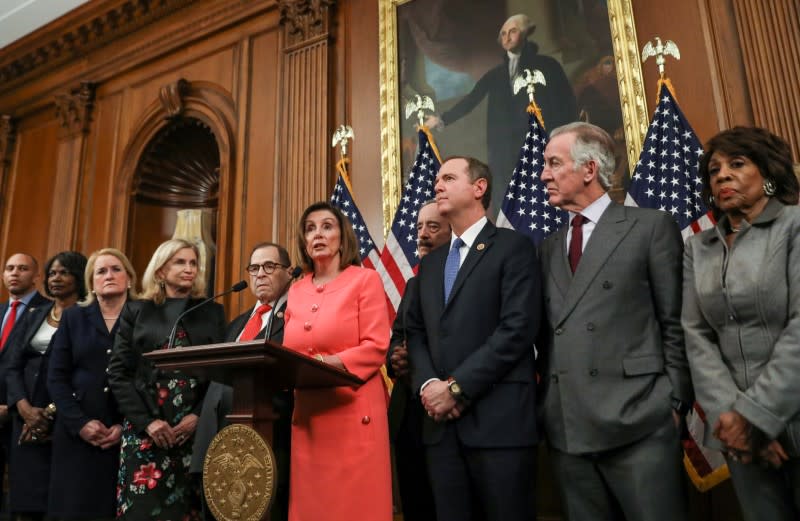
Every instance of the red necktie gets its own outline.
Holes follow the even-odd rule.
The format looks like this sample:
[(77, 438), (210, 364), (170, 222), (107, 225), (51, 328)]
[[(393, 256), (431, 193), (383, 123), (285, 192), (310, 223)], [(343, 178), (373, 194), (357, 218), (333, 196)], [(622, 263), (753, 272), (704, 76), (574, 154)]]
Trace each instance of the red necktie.
[(15, 323), (17, 314), (17, 309), (20, 303), (19, 299), (11, 302), (11, 310), (8, 316), (4, 328), (3, 326), (2, 334), (0, 337), (0, 352), (2, 351), (13, 327)]
[(571, 270), (574, 274), (576, 270), (582, 254), (583, 239), (582, 228), (586, 218), (580, 214), (576, 214), (571, 223), (572, 229), (572, 233), (569, 247), (568, 256)]
[(271, 310), (271, 306), (268, 304), (263, 304), (258, 307), (245, 326), (239, 340), (242, 341), (249, 341), (255, 339), (262, 328), (262, 318), (264, 314)]

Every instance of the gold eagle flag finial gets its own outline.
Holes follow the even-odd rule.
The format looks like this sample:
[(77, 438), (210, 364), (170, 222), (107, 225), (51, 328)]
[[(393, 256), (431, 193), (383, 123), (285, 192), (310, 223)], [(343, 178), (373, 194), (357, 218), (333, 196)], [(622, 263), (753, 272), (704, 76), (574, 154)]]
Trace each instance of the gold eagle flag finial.
[(642, 53), (642, 60), (643, 64), (649, 57), (655, 57), (661, 78), (665, 76), (665, 56), (669, 55), (674, 57), (675, 59), (680, 60), (680, 52), (676, 44), (670, 40), (666, 40), (663, 44), (660, 37), (656, 36), (653, 40), (646, 43), (643, 48)]
[(426, 111), (434, 112), (434, 104), (431, 98), (427, 96), (420, 96), (418, 93), (413, 100), (407, 102), (405, 106), (405, 118), (407, 119), (416, 113), (416, 114), (420, 128), (424, 125), (425, 110)]
[(516, 95), (525, 87), (529, 101), (528, 112), (536, 115), (540, 123), (544, 126), (544, 122), (541, 110), (535, 101), (535, 84), (546, 86), (546, 80), (543, 74), (540, 70), (536, 69), (531, 70), (526, 68), (521, 71), (515, 78), (513, 84), (513, 93)]

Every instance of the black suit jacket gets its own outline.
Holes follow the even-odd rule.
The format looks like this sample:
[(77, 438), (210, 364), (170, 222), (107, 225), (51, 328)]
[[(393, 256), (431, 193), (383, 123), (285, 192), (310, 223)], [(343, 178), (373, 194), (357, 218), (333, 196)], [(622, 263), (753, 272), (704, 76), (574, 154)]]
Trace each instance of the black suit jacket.
[[(404, 422), (410, 419), (418, 427), (410, 426), (410, 432), (421, 431), (421, 420), (422, 414), (417, 414), (422, 406), (416, 407), (412, 402), (417, 401), (410, 382), (410, 377), (397, 377), (392, 369), (391, 358), (395, 348), (403, 344), (407, 336), (406, 324), (409, 304), (413, 300), (413, 296), (418, 290), (418, 279), (414, 277), (407, 281), (405, 291), (398, 308), (397, 314), (393, 325), (386, 365), (388, 376), (396, 379), (391, 395), (388, 411), (389, 433), (392, 441), (396, 441), (400, 429)], [(408, 419), (409, 406), (416, 408)]]
[(8, 340), (4, 350), (8, 350), (7, 356), (6, 383), (7, 387), (6, 391), (8, 405), (13, 407), (21, 399), (26, 399), (33, 405), (37, 407), (46, 407), (49, 403), (49, 397), (46, 387), (46, 372), (41, 371), (42, 367), (46, 368), (47, 351), (43, 354), (35, 350), (30, 346), (30, 342), (45, 320), (53, 307), (53, 302), (48, 300), (42, 305), (35, 307), (29, 307), (24, 316), (19, 319)]
[[(164, 306), (157, 305), (151, 300), (127, 301), (121, 314), (119, 329), (115, 340), (109, 365), (109, 382), (120, 409), (125, 418), (129, 420), (138, 432), (143, 432), (150, 423), (159, 417), (159, 409), (152, 390), (157, 374), (151, 363), (143, 358), (142, 354), (152, 351), (168, 337), (173, 326)], [(189, 345), (201, 345), (221, 342), (225, 331), (225, 321), (223, 305), (209, 301), (203, 306), (191, 312), (181, 320), (182, 327), (186, 331)], [(185, 309), (200, 303), (201, 299), (188, 299)], [(199, 415), (202, 404), (201, 399), (195, 407), (195, 413)]]
[[(522, 447), (534, 445), (538, 440), (535, 418), (534, 342), (539, 326), (541, 303), (540, 275), (536, 251), (530, 240), (514, 231), (497, 228), (488, 221), (472, 245), (458, 273), (448, 303), (443, 302), (444, 267), (449, 247), (438, 248), (422, 259), (418, 273), (419, 289), (408, 308), (408, 346), (412, 369), (412, 383), (415, 393), (429, 379), (455, 377), (469, 401), (469, 406), (455, 423), (458, 436), (465, 445), (473, 447)], [(427, 445), (439, 442), (445, 426), (426, 417), (423, 426), (423, 440)]]
[[(0, 399), (2, 399), (2, 403), (8, 403), (7, 372), (12, 360), (13, 344), (20, 342), (14, 339), (14, 332), (18, 331), (22, 328), (27, 315), (35, 313), (37, 309), (46, 306), (49, 312), (51, 301), (37, 291), (24, 309), (23, 315), (17, 317), (17, 321), (8, 340), (6, 345), (0, 355)], [(0, 320), (1, 320), (9, 306), (8, 302), (4, 302), (0, 307)], [(46, 315), (45, 313), (38, 322), (39, 326)]]

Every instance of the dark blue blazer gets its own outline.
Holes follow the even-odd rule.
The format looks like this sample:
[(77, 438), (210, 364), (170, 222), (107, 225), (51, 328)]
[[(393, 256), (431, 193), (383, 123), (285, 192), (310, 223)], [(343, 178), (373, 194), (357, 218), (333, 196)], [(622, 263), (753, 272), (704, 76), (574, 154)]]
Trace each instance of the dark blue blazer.
[[(121, 415), (109, 386), (106, 370), (118, 324), (110, 332), (104, 322), (98, 303), (94, 302), (87, 307), (73, 306), (64, 311), (60, 325), (51, 344), (48, 367), (47, 384), (51, 398), (58, 408), (52, 440), (52, 452), (48, 514), (57, 518), (107, 518), (115, 516), (115, 492), (119, 454), (119, 445), (104, 450), (86, 443), (78, 434), (86, 423), (93, 419), (99, 420), (108, 427), (121, 423)], [(76, 469), (80, 469), (82, 479), (74, 479)]]
[[(448, 303), (444, 302), (444, 268), (449, 246), (435, 249), (421, 260), (418, 276), (419, 291), (414, 294), (407, 313), (408, 346), (414, 392), (418, 393), (422, 384), (433, 377), (444, 380), (454, 376), (470, 402), (460, 418), (454, 421), (457, 434), (464, 445), (475, 448), (528, 447), (536, 444), (534, 341), (538, 331), (541, 314), (541, 289), (539, 265), (535, 248), (530, 240), (516, 232), (494, 226), (488, 221), (472, 245), (458, 273)], [(445, 422), (435, 422), (426, 415), (423, 421), (423, 443), (436, 444), (443, 438)]]

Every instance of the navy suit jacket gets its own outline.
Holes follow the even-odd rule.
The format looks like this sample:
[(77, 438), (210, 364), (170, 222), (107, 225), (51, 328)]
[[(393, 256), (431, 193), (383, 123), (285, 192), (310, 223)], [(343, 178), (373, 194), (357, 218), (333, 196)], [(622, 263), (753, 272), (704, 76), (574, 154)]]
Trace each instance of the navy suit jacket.
[[(538, 331), (541, 309), (541, 294), (539, 266), (535, 248), (530, 240), (514, 231), (497, 228), (488, 221), (472, 245), (458, 273), (448, 303), (443, 302), (444, 267), (449, 247), (438, 248), (422, 259), (418, 275), (419, 287), (410, 304), (407, 317), (409, 358), (411, 362), (413, 390), (417, 393), (423, 383), (432, 378), (444, 379), (455, 377), (470, 402), (459, 420), (455, 420), (456, 432), (464, 445), (479, 448), (532, 446), (538, 442), (535, 414), (534, 340)], [(423, 425), (423, 441), (427, 444), (436, 444), (443, 435), (445, 425), (426, 416)]]

